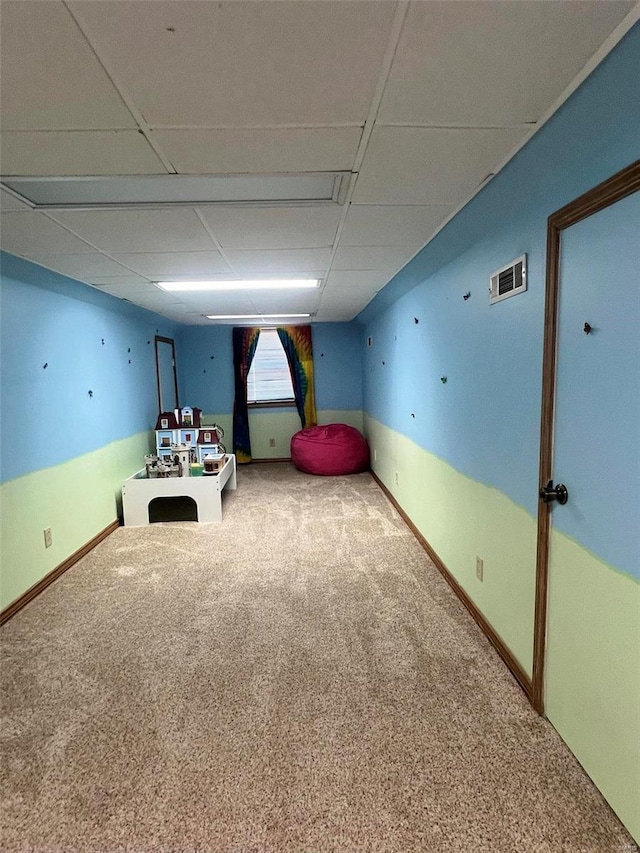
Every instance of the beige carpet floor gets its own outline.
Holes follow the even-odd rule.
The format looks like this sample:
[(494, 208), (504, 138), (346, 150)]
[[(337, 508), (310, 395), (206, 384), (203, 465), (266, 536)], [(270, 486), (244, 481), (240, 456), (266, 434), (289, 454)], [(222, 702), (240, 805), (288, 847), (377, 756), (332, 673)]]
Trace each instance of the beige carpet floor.
[(299, 473), (285, 463), (242, 468), (237, 492), (226, 497), (222, 525), (168, 524), (119, 529), (2, 628), (2, 851), (166, 853), (328, 853), (332, 851), (427, 851), (431, 853), (602, 853), (634, 849), (630, 838), (549, 724), (535, 715), (515, 682), (369, 475), (319, 479)]

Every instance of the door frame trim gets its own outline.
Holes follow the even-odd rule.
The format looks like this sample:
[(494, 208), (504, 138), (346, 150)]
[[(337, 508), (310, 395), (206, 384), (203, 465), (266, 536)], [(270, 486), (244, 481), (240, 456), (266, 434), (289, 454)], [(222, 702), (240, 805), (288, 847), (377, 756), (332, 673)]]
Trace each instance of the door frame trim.
[[(551, 479), (553, 474), (553, 450), (556, 380), (560, 252), (562, 231), (640, 190), (640, 160), (637, 160), (549, 216), (547, 226), (546, 276), (540, 442), (539, 490)], [(533, 670), (532, 675), (532, 704), (538, 713), (544, 713), (544, 672), (546, 639), (550, 520), (551, 506), (539, 500), (538, 512)]]

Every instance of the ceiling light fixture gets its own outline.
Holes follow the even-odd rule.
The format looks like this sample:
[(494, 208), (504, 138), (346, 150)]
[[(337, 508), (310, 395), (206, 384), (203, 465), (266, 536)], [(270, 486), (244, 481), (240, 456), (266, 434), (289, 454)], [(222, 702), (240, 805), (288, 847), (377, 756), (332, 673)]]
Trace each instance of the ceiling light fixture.
[(350, 172), (310, 172), (301, 174), (265, 175), (205, 175), (199, 176), (177, 175), (81, 176), (45, 177), (13, 176), (1, 178), (0, 186), (36, 209), (69, 210), (102, 209), (154, 209), (167, 206), (257, 205), (288, 206), (315, 204), (343, 204), (346, 197)]
[(195, 281), (159, 281), (154, 283), (165, 291), (178, 292), (190, 292), (244, 290), (306, 289), (318, 288), (319, 279), (263, 279), (259, 280), (229, 280)]
[(306, 318), (312, 317), (310, 313), (295, 313), (291, 314), (277, 314), (231, 315), (205, 315), (207, 319), (216, 320), (250, 320), (259, 322), (277, 319)]

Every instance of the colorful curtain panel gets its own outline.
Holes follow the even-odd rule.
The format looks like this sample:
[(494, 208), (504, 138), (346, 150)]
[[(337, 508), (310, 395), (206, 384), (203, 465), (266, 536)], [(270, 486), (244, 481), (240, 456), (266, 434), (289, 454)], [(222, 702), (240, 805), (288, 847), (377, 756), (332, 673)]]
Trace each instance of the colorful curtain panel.
[(277, 331), (287, 357), (298, 411), (303, 429), (308, 427), (315, 426), (317, 421), (315, 402), (311, 326), (294, 326), (278, 327)]
[(235, 395), (233, 417), (233, 449), (237, 463), (246, 463), (251, 461), (251, 449), (248, 414), (247, 397), (247, 378), (256, 350), (260, 329), (253, 327), (234, 327), (232, 333), (233, 351)]

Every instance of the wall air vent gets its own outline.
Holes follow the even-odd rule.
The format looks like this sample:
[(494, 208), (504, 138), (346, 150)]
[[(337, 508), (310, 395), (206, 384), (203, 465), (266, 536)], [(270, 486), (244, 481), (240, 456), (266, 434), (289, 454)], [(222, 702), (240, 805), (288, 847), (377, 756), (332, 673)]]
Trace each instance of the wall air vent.
[(490, 304), (492, 304), (527, 290), (526, 255), (522, 255), (511, 263), (497, 270), (491, 274), (489, 290)]

